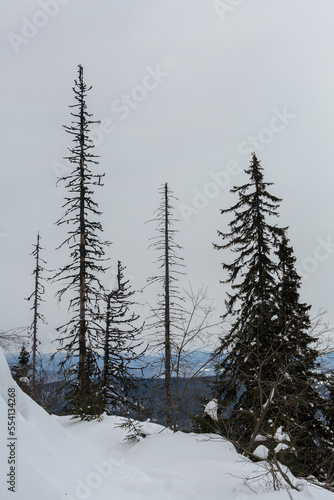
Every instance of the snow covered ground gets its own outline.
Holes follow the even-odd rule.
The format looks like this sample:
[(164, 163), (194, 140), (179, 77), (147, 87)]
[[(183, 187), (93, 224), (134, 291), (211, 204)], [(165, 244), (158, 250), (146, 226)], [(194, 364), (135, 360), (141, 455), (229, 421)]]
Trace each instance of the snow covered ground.
[[(260, 477), (264, 471), (264, 461), (257, 465), (244, 459), (237, 454), (230, 443), (193, 434), (173, 433), (153, 423), (143, 423), (142, 432), (148, 435), (137, 443), (124, 442), (126, 431), (116, 426), (123, 421), (118, 417), (106, 417), (100, 422), (82, 422), (64, 417), (50, 416), (19, 389), (11, 377), (4, 355), (0, 351), (0, 500), (141, 500), (145, 499), (160, 500), (262, 500), (286, 500), (290, 498), (297, 500), (334, 500), (334, 494), (299, 480), (293, 479), (294, 483), (300, 485), (301, 491), (285, 491), (273, 491), (266, 476)], [(243, 478), (251, 478), (247, 486)]]

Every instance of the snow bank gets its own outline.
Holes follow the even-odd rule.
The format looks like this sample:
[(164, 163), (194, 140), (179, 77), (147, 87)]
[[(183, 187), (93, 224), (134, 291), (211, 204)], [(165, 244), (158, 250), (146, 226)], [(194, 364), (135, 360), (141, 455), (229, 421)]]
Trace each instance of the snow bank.
[[(0, 349), (0, 423), (1, 427), (0, 442), (0, 499), (10, 498), (30, 500), (60, 500), (62, 494), (70, 483), (69, 478), (73, 475), (79, 475), (84, 469), (91, 470), (91, 457), (83, 455), (81, 446), (74, 442), (72, 437), (57, 421), (34, 402), (19, 388), (12, 378), (3, 353)], [(8, 488), (7, 482), (11, 464), (8, 463), (10, 449), (8, 443), (12, 443), (15, 472), (15, 495)], [(13, 406), (11, 397), (15, 393), (15, 436), (9, 436), (8, 424), (9, 406)], [(9, 423), (12, 430), (13, 419)], [(13, 415), (12, 407), (9, 416)]]
[[(123, 420), (118, 417), (106, 417), (100, 422), (82, 422), (65, 417), (50, 416), (19, 389), (12, 379), (2, 351), (0, 353), (0, 422), (1, 428), (0, 451), (0, 496), (1, 500), (169, 500), (245, 500), (249, 499), (286, 500), (288, 496), (286, 491), (272, 492), (265, 479), (261, 482), (258, 477), (265, 463), (255, 464), (244, 459), (237, 454), (231, 444), (220, 439), (192, 434), (174, 433), (156, 424), (146, 422), (141, 429), (147, 436), (136, 443), (124, 443), (125, 431), (118, 427)], [(15, 493), (8, 491), (7, 476), (9, 469), (8, 458), (11, 450), (7, 443), (14, 443), (13, 437), (8, 435), (8, 412), (10, 408), (9, 395), (13, 394), (15, 389), (17, 431), (15, 435)], [(304, 481), (303, 491), (292, 493), (294, 500), (305, 500), (309, 499), (334, 500), (334, 494), (309, 485)], [(250, 483), (251, 489), (244, 484), (245, 477), (254, 478)]]

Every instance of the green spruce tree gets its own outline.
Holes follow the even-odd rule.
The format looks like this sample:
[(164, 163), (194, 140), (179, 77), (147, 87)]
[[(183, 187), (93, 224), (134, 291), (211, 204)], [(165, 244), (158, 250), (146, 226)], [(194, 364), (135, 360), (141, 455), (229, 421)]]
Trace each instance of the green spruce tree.
[(256, 436), (260, 430), (266, 411), (266, 405), (271, 397), (272, 381), (275, 372), (268, 356), (272, 349), (273, 337), (273, 318), (277, 312), (276, 284), (277, 280), (277, 265), (273, 257), (273, 250), (282, 231), (270, 221), (277, 216), (280, 199), (269, 193), (268, 188), (271, 184), (264, 181), (263, 170), (257, 157), (254, 153), (250, 166), (245, 172), (249, 178), (249, 182), (239, 187), (234, 187), (231, 191), (239, 197), (238, 202), (230, 208), (221, 210), (221, 214), (234, 215), (229, 225), (231, 230), (228, 234), (218, 231), (218, 235), (223, 239), (223, 245), (214, 245), (216, 249), (228, 249), (237, 254), (233, 263), (224, 263), (223, 268), (228, 276), (223, 282), (231, 285), (232, 293), (227, 294), (225, 317), (229, 316), (232, 320), (232, 326), (227, 336), (223, 339), (217, 355), (223, 353), (223, 358), (218, 367), (219, 379), (215, 389), (224, 415), (221, 424), (225, 428), (223, 432), (248, 450), (253, 451)]
[[(222, 357), (217, 366), (218, 376), (215, 391), (220, 410), (216, 429), (234, 442), (239, 449), (251, 457), (256, 458), (258, 444), (265, 444), (269, 450), (269, 457), (277, 464), (278, 459), (291, 466), (296, 474), (304, 476), (314, 475), (325, 481), (329, 475), (328, 456), (331, 450), (332, 433), (326, 424), (326, 404), (317, 387), (324, 381), (317, 360), (319, 354), (314, 346), (317, 339), (312, 336), (312, 325), (309, 315), (310, 307), (300, 300), (301, 280), (295, 268), (295, 258), (285, 230), (272, 224), (272, 218), (278, 216), (279, 199), (268, 192), (269, 183), (264, 182), (263, 170), (255, 154), (253, 154), (250, 168), (245, 171), (251, 181), (231, 191), (239, 196), (239, 202), (229, 209), (222, 210), (222, 214), (233, 214), (229, 233), (218, 232), (225, 242), (215, 248), (228, 249), (238, 254), (234, 262), (222, 265), (228, 276), (223, 282), (230, 284), (233, 292), (228, 294), (225, 317), (233, 318), (231, 327), (216, 354)], [(206, 416), (206, 424), (212, 424)]]
[(101, 389), (101, 371), (98, 364), (98, 358), (95, 352), (91, 347), (87, 347), (85, 362), (85, 375), (86, 379), (84, 396), (78, 390), (78, 386), (71, 384), (71, 388), (66, 397), (68, 413), (83, 420), (88, 421), (95, 419), (100, 419), (105, 409), (103, 393)]
[[(326, 405), (326, 400), (318, 389), (325, 383), (325, 375), (320, 371), (319, 353), (315, 346), (318, 339), (312, 335), (312, 323), (309, 315), (311, 307), (300, 300), (301, 279), (296, 270), (295, 265), (296, 259), (287, 237), (286, 231), (282, 231), (281, 239), (277, 250), (279, 278), (277, 289), (278, 306), (277, 327), (272, 350), (272, 356), (275, 360), (275, 366), (277, 374), (275, 387), (270, 407), (269, 416), (273, 423), (271, 435), (275, 436), (279, 427), (288, 438), (285, 444), (285, 450), (279, 452), (279, 459), (291, 467), (296, 475), (315, 475), (324, 480), (326, 473), (327, 456), (330, 451), (329, 444), (331, 437), (324, 420)], [(280, 445), (274, 438), (274, 446)]]
[(30, 394), (31, 392), (30, 382), (31, 372), (32, 367), (30, 360), (30, 354), (26, 347), (26, 345), (22, 344), (17, 363), (11, 368), (11, 372), (14, 380), (16, 381), (19, 386), (25, 393)]

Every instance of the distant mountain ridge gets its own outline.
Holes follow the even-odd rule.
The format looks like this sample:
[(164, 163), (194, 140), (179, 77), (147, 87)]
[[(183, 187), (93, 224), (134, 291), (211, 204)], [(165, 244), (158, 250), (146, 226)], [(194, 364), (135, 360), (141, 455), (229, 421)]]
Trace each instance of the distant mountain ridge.
[[(201, 372), (201, 376), (213, 376), (214, 372), (213, 368), (209, 362), (211, 356), (210, 352), (199, 351), (197, 352), (187, 354), (186, 368), (180, 370), (180, 376), (187, 378), (191, 377), (192, 374), (202, 368)], [(140, 360), (136, 360), (131, 363), (131, 372), (140, 378), (160, 377), (161, 367), (163, 358), (161, 354), (156, 355), (145, 355)], [(58, 369), (58, 364), (65, 359), (65, 353), (39, 353), (38, 358), (42, 363), (44, 369), (52, 380), (56, 376)], [(7, 362), (10, 367), (16, 364), (18, 359), (19, 353), (6, 353), (6, 358)], [(99, 366), (102, 367), (103, 362), (101, 358), (98, 361)], [(174, 372), (172, 376), (176, 376)], [(183, 365), (185, 368), (185, 361)]]

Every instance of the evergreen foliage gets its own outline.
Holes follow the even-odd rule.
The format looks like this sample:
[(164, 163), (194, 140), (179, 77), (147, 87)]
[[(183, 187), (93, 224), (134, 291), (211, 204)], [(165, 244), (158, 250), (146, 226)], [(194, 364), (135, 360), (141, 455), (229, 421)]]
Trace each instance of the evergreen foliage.
[[(272, 341), (274, 333), (272, 329), (273, 323), (272, 319), (277, 313), (276, 285), (277, 265), (273, 257), (273, 247), (277, 242), (282, 230), (269, 222), (272, 217), (277, 217), (280, 199), (270, 194), (267, 189), (271, 184), (264, 182), (263, 169), (254, 153), (249, 169), (244, 172), (249, 176), (250, 181), (240, 187), (235, 187), (230, 191), (238, 195), (239, 201), (229, 209), (220, 210), (222, 214), (233, 214), (234, 218), (229, 224), (231, 233), (217, 232), (224, 241), (223, 245), (214, 245), (218, 249), (229, 249), (238, 255), (232, 264), (223, 263), (223, 268), (229, 276), (223, 282), (231, 285), (232, 293), (227, 294), (225, 317), (230, 316), (235, 319), (228, 335), (222, 341), (220, 352), (227, 353), (219, 368), (222, 373), (217, 387), (220, 403), (223, 408), (233, 408), (233, 416), (230, 420), (229, 425), (234, 436), (244, 444), (249, 443), (253, 434), (255, 423), (259, 419), (263, 406), (270, 396), (271, 380), (275, 373), (267, 358), (272, 346)], [(261, 384), (261, 395), (258, 389)]]
[(72, 418), (78, 417), (82, 420), (89, 421), (95, 419), (100, 419), (104, 411), (104, 398), (101, 389), (101, 371), (98, 365), (97, 358), (92, 348), (88, 347), (85, 360), (85, 374), (86, 378), (85, 385), (85, 393), (83, 394), (79, 391), (79, 387), (77, 381), (71, 381), (68, 386), (67, 393), (67, 405), (68, 413), (74, 417)]
[(25, 393), (30, 394), (31, 392), (30, 384), (31, 370), (30, 354), (27, 349), (25, 344), (22, 344), (19, 355), (17, 364), (12, 367), (11, 371), (13, 378), (19, 386)]
[(297, 475), (316, 475), (323, 478), (322, 474), (326, 467), (327, 457), (330, 452), (331, 433), (328, 429), (325, 422), (326, 410), (326, 400), (320, 392), (319, 388), (325, 383), (325, 377), (320, 368), (319, 353), (315, 346), (318, 340), (315, 336), (311, 335), (312, 325), (309, 314), (311, 307), (301, 301), (299, 292), (301, 285), (301, 279), (295, 268), (296, 259), (294, 255), (285, 231), (283, 231), (277, 252), (279, 277), (277, 289), (278, 305), (277, 332), (275, 336), (275, 364), (281, 374), (270, 408), (270, 414), (274, 423), (274, 434), (280, 426), (289, 439), (284, 452), (280, 452), (280, 458), (282, 462), (286, 462)]
[(334, 429), (334, 370), (332, 370), (327, 376), (327, 382), (328, 398), (328, 402), (327, 411), (326, 412), (329, 424), (332, 429)]
[[(238, 255), (233, 263), (222, 265), (228, 276), (223, 282), (231, 285), (232, 292), (227, 295), (225, 316), (233, 319), (231, 327), (216, 353), (222, 357), (217, 367), (218, 373), (214, 396), (219, 400), (220, 413), (217, 425), (206, 416), (203, 426), (213, 426), (239, 446), (242, 451), (252, 456), (258, 445), (259, 434), (275, 458), (278, 452), (280, 460), (294, 467), (294, 472), (300, 475), (316, 475), (323, 480), (326, 475), (325, 455), (331, 450), (331, 433), (324, 422), (325, 401), (316, 388), (323, 380), (319, 372), (317, 360), (318, 353), (314, 346), (315, 338), (311, 335), (310, 306), (301, 302), (299, 292), (301, 281), (295, 269), (295, 258), (284, 229), (278, 227), (271, 222), (273, 217), (277, 217), (280, 199), (269, 193), (268, 188), (271, 184), (264, 182), (263, 170), (257, 157), (253, 154), (250, 166), (245, 172), (250, 179), (247, 184), (233, 188), (232, 192), (238, 195), (239, 200), (232, 208), (222, 210), (221, 214), (232, 214), (233, 218), (229, 225), (231, 229), (230, 233), (217, 232), (225, 243), (214, 246), (218, 249), (229, 249)], [(287, 438), (282, 447), (282, 432)]]

